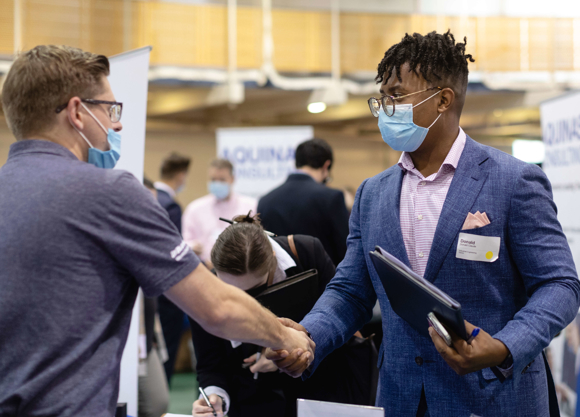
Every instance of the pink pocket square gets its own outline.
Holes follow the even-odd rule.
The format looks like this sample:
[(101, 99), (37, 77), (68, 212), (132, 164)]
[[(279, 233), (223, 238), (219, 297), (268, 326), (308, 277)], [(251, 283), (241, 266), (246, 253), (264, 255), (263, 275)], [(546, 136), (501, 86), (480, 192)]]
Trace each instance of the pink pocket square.
[(462, 230), (466, 230), (478, 228), (482, 227), (486, 225), (491, 224), (485, 212), (481, 214), (478, 210), (475, 214), (468, 213), (467, 217), (463, 225)]

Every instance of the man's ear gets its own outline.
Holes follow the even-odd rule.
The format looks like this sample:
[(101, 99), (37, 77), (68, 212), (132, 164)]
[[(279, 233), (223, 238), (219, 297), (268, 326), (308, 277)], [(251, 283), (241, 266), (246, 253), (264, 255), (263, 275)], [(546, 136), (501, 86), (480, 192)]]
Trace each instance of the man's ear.
[(326, 160), (328, 161), (324, 161), (326, 162), (324, 163), (322, 168), (327, 170), (331, 169), (328, 167), (330, 167), (332, 163), (330, 160)]
[(81, 115), (81, 110), (82, 106), (81, 101), (79, 97), (74, 97), (69, 100), (67, 107), (65, 109), (68, 118), (71, 125), (75, 127), (79, 130), (82, 130), (84, 127), (84, 119), (82, 113)]
[(455, 95), (454, 91), (450, 88), (444, 88), (439, 96), (438, 111), (439, 113), (443, 113), (448, 110), (452, 106), (455, 101)]

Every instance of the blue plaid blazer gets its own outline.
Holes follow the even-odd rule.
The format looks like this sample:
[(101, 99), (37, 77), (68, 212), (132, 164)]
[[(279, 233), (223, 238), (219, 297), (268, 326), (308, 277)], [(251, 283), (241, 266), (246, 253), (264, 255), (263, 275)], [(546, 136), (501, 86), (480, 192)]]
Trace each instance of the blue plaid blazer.
[[(546, 374), (541, 353), (555, 335), (574, 319), (579, 307), (580, 285), (567, 240), (558, 221), (550, 183), (540, 168), (522, 162), (500, 151), (477, 143), (468, 137), (443, 207), (434, 237), (425, 275), (427, 279), (461, 303), (465, 319), (505, 343), (513, 356), (513, 376), (501, 383), (489, 368), (460, 377), (443, 361), (429, 338), (422, 336), (395, 314), (368, 255), (378, 245), (409, 265), (400, 227), (399, 206), (403, 172), (397, 165), (365, 181), (358, 190), (350, 221), (347, 253), (323, 295), (302, 323), (311, 333), (317, 345), (315, 362), (303, 377), (308, 377), (327, 354), (341, 345), (370, 319), (377, 297), (380, 304), (384, 335), (379, 355), (380, 377), (376, 404), (385, 408), (385, 416), (414, 417), (424, 386), (430, 417), (468, 416), (472, 413), (478, 416), (549, 416)], [(486, 212), (491, 224), (468, 233), (501, 237), (499, 259), (492, 263), (469, 261), (455, 258), (458, 238), (467, 213)]]

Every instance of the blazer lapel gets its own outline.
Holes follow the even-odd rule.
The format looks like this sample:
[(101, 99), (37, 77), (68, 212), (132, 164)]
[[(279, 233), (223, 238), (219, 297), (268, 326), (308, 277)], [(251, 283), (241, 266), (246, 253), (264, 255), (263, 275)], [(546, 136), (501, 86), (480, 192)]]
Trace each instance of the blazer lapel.
[(404, 243), (400, 223), (400, 199), (403, 176), (403, 172), (399, 167), (395, 167), (390, 173), (381, 179), (380, 184), (380, 206), (381, 210), (379, 214), (381, 219), (379, 231), (380, 235), (377, 241), (382, 248), (410, 267), (410, 262), (409, 262)]
[(424, 277), (429, 281), (434, 282), (441, 266), (462, 226), (468, 213), (481, 190), (487, 176), (487, 170), (483, 169), (482, 165), (489, 157), (471, 138), (467, 137), (465, 146), (449, 189), (435, 233)]

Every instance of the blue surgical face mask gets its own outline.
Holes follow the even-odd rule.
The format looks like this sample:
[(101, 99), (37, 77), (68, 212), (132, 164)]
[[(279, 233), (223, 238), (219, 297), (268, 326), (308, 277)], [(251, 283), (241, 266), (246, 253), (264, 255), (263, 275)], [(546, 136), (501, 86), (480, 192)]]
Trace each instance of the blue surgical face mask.
[(110, 148), (108, 151), (103, 151), (94, 147), (84, 134), (73, 125), (73, 126), (90, 147), (88, 153), (88, 163), (92, 164), (99, 168), (110, 169), (114, 168), (120, 158), (121, 152), (121, 135), (110, 128), (107, 130), (102, 124), (82, 102), (81, 104), (99, 125), (107, 135), (107, 140), (109, 144)]
[(413, 121), (413, 108), (418, 106), (441, 92), (438, 92), (414, 106), (410, 104), (406, 104), (396, 105), (394, 114), (390, 117), (386, 115), (382, 108), (379, 112), (379, 117), (378, 124), (383, 140), (392, 148), (398, 151), (413, 152), (418, 149), (423, 142), (429, 130), (441, 116), (442, 112), (428, 128), (417, 126)]
[(230, 184), (226, 182), (218, 181), (212, 181), (208, 183), (208, 188), (209, 192), (215, 196), (218, 200), (222, 200), (228, 197), (230, 193)]

